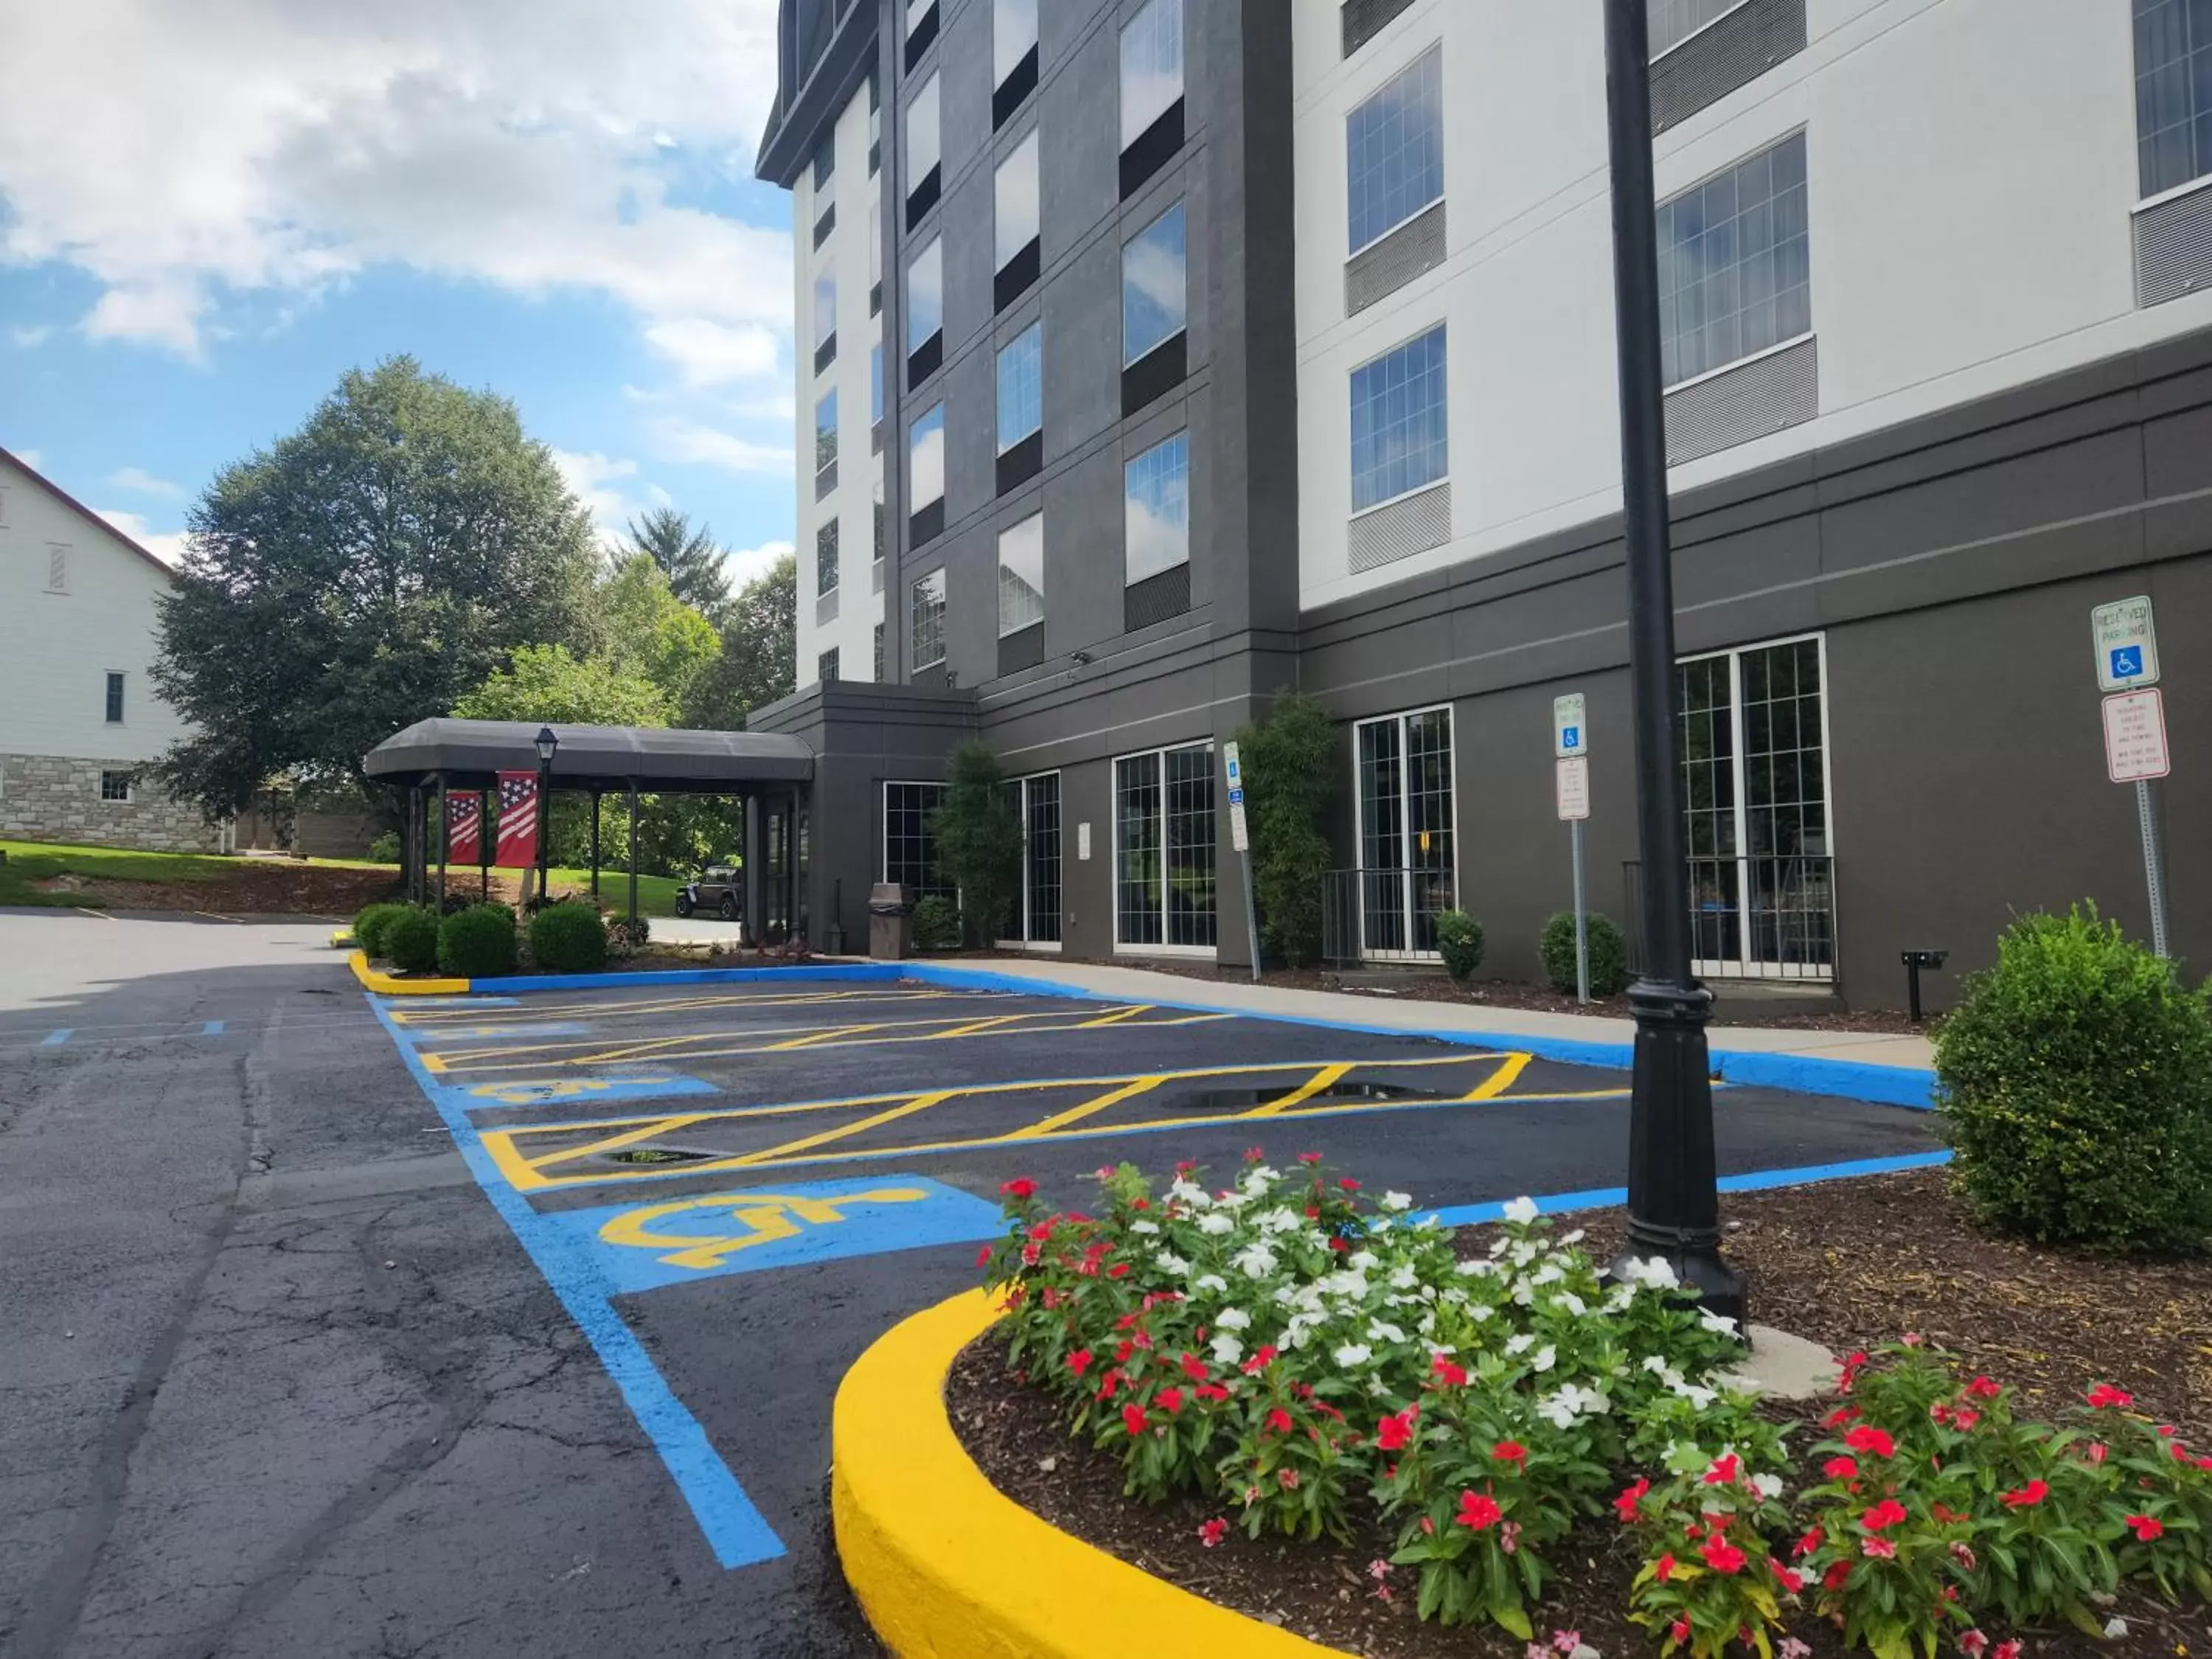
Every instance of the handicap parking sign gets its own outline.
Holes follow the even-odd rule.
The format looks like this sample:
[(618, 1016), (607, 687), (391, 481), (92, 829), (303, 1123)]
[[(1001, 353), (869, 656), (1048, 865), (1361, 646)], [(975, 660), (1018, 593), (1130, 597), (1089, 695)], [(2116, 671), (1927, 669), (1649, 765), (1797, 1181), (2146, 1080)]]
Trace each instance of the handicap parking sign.
[(2110, 654), (2110, 675), (2115, 680), (2136, 678), (2142, 674), (2142, 651), (2140, 644), (2114, 648)]

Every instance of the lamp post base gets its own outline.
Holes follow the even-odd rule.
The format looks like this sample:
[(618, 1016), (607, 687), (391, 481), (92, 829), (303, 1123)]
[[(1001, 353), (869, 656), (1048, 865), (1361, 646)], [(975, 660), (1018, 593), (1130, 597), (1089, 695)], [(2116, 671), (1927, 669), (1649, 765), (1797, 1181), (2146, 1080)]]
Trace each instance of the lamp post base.
[(1627, 1237), (1625, 1250), (1613, 1266), (1616, 1277), (1629, 1260), (1667, 1260), (1684, 1290), (1711, 1312), (1742, 1322), (1747, 1305), (1745, 1281), (1721, 1256), (1709, 1060), (1705, 1031), (1712, 996), (1703, 986), (1644, 979), (1632, 985), (1626, 994), (1637, 1024), (1632, 1081)]

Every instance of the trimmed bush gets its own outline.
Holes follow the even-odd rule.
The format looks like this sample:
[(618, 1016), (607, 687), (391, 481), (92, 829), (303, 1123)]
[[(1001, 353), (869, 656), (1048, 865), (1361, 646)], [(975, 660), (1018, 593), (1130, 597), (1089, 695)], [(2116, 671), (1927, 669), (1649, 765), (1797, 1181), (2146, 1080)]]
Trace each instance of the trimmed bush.
[[(1585, 919), (1590, 994), (1594, 997), (1611, 997), (1625, 990), (1632, 981), (1625, 937), (1616, 925), (1606, 915), (1591, 910)], [(1548, 919), (1540, 939), (1540, 953), (1546, 973), (1555, 989), (1571, 994), (1577, 989), (1574, 914), (1562, 910)]]
[(371, 863), (398, 865), (403, 861), (403, 840), (398, 833), (386, 831), (374, 839), (366, 855)]
[(1462, 910), (1453, 909), (1438, 914), (1433, 925), (1437, 945), (1448, 972), (1455, 981), (1466, 981), (1480, 965), (1484, 953), (1485, 939), (1482, 926)]
[(383, 927), (384, 954), (398, 971), (408, 973), (429, 973), (438, 967), (441, 921), (435, 914), (426, 908), (405, 907)]
[(512, 974), (516, 966), (517, 945), (514, 920), (504, 906), (478, 905), (447, 916), (440, 926), (437, 940), (437, 966), (443, 974), (469, 978)]
[(2021, 918), (2001, 935), (1996, 966), (1967, 979), (1960, 1005), (1943, 1020), (1935, 1038), (1940, 1108), (1955, 1154), (1954, 1179), (1984, 1223), (2044, 1243), (2065, 1243), (2117, 1254), (2197, 1249), (2212, 1239), (2212, 1019), (2203, 992), (2186, 989), (2170, 964), (2127, 939), (2089, 908)]
[(549, 904), (538, 910), (530, 921), (528, 933), (531, 958), (540, 970), (558, 973), (592, 972), (605, 968), (609, 949), (606, 927), (595, 908), (587, 904), (562, 902)]
[(396, 902), (377, 902), (364, 907), (356, 915), (351, 930), (356, 946), (373, 959), (386, 955), (386, 931), (392, 921), (411, 907)]
[(963, 939), (963, 921), (959, 909), (952, 901), (939, 895), (925, 896), (915, 906), (912, 921), (913, 938), (915, 949), (926, 952), (941, 952), (958, 950)]

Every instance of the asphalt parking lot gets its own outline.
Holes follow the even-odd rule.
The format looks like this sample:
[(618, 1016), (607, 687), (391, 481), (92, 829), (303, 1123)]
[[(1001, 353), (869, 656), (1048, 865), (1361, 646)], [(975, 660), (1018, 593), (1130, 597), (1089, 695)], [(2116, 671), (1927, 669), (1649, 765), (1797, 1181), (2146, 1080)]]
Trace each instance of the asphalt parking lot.
[[(0, 1383), (27, 1405), (0, 1428), (0, 1650), (27, 1654), (869, 1654), (836, 1571), (824, 1503), (830, 1396), (850, 1361), (897, 1318), (972, 1284), (975, 1243), (995, 1231), (999, 1183), (1025, 1174), (1056, 1201), (1080, 1202), (1101, 1163), (1232, 1164), (1254, 1144), (1280, 1158), (1307, 1150), (1447, 1214), (1498, 1199), (1613, 1187), (1624, 1169), (1627, 1076), (1493, 1048), (1138, 1003), (821, 979), (549, 992), (510, 998), (368, 998), (296, 928), (264, 945), (208, 934), (251, 961), (193, 970), (191, 930), (156, 935), (180, 964), (170, 973), (105, 974), (100, 921), (40, 920), (93, 952), (76, 992), (28, 1007), (0, 994), (0, 1250), (33, 1269), (0, 1285), (0, 1312), (27, 1340)], [(1923, 1113), (1733, 1086), (1716, 1092), (1722, 1168), (1742, 1174), (1924, 1152), (1935, 1143)]]

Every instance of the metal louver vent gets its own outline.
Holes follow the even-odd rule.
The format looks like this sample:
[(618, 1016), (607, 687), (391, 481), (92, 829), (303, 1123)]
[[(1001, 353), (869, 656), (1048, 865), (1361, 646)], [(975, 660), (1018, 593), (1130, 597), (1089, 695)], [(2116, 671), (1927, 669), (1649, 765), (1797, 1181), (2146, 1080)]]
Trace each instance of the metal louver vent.
[(1354, 314), (1442, 263), (1446, 254), (1446, 204), (1441, 200), (1352, 258), (1345, 267), (1345, 308), (1346, 316)]
[(1341, 56), (1347, 58), (1406, 9), (1412, 0), (1346, 0), (1340, 8)]
[(1669, 394), (1665, 403), (1668, 465), (1678, 465), (1813, 419), (1818, 413), (1817, 341), (1808, 337), (1796, 344), (1715, 374)]
[(1656, 60), (1650, 70), (1653, 133), (1661, 133), (1765, 73), (1768, 69), (1804, 49), (1807, 37), (1805, 0), (1749, 0)]
[(1190, 608), (1190, 574), (1188, 562), (1125, 587), (1125, 631), (1133, 631), (1183, 613)]
[(2155, 204), (2135, 215), (2134, 226), (2137, 306), (2146, 307), (2195, 292), (2212, 283), (2212, 186)]
[(1355, 574), (1443, 544), (1451, 536), (1451, 492), (1448, 481), (1362, 514), (1350, 521), (1347, 534), (1348, 569)]

